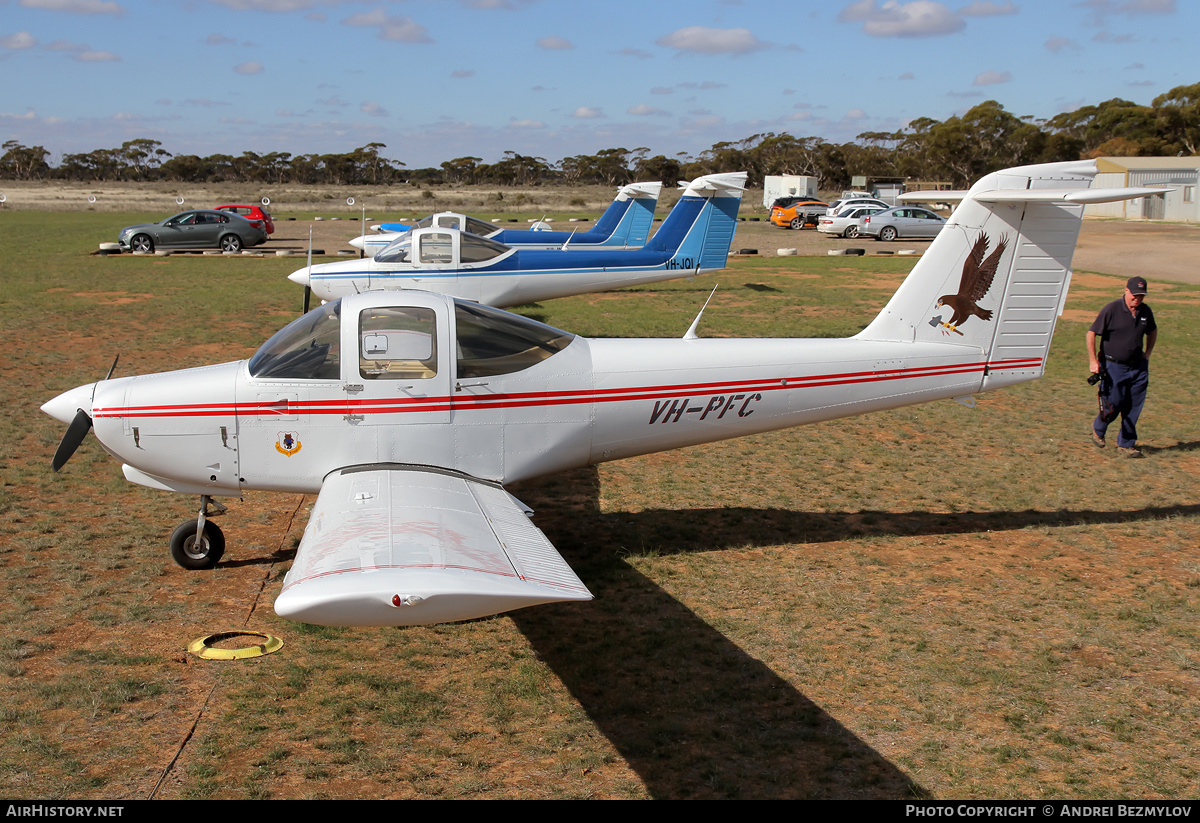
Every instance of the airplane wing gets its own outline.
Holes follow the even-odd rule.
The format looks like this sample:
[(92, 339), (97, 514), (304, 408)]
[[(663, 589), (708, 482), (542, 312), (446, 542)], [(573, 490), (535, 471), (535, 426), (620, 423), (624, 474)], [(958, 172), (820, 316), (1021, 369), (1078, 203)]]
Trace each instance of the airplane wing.
[(281, 617), (310, 623), (345, 626), (386, 626), (419, 625), (466, 620), (548, 602), (593, 599), (591, 594), (528, 516), (532, 512), (497, 484), (434, 468), (390, 464), (345, 468), (327, 475), (274, 609)]

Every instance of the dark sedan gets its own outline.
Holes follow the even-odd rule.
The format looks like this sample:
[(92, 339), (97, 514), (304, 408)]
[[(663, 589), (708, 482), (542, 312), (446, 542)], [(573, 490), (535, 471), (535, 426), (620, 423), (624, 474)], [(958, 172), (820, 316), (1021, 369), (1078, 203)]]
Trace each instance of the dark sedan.
[(264, 243), (267, 239), (266, 232), (239, 215), (213, 210), (194, 210), (177, 214), (160, 222), (126, 227), (120, 233), (118, 241), (122, 249), (138, 252), (151, 252), (158, 248), (167, 249), (202, 249), (213, 248), (228, 252), (235, 252)]

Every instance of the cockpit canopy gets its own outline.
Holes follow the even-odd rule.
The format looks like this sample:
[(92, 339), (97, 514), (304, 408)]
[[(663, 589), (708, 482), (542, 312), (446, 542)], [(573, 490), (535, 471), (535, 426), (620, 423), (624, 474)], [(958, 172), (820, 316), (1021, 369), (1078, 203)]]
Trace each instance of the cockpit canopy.
[(511, 250), (507, 245), (467, 232), (455, 230), (441, 231), (432, 228), (424, 230), (415, 229), (399, 237), (376, 254), (374, 260), (379, 263), (434, 265), (454, 265), (457, 251), (458, 264), (470, 264), (486, 262)]
[(342, 375), (343, 300), (335, 300), (305, 314), (272, 336), (249, 361), (250, 376), (262, 379), (331, 380), (428, 379), (437, 376), (446, 366), (438, 347), (438, 323), (453, 323), (456, 378), (502, 375), (524, 371), (568, 347), (574, 335), (525, 317), (462, 300), (453, 300), (454, 318), (451, 322), (444, 310), (426, 306), (384, 305), (367, 306), (350, 315), (356, 325), (352, 339), (358, 339), (357, 373)]
[(414, 224), (413, 228), (426, 228), (436, 226), (442, 228), (452, 228), (462, 230), (483, 237), (487, 237), (501, 231), (497, 227), (478, 219), (469, 216), (452, 213), (438, 213), (421, 219)]

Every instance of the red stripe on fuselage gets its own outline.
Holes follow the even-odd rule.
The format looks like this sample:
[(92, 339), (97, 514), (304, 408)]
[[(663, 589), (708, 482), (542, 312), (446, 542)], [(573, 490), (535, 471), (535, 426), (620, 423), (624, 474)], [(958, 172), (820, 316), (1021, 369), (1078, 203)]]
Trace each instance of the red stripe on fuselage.
[(572, 392), (550, 391), (506, 394), (442, 396), (426, 398), (353, 399), (290, 401), (285, 405), (274, 402), (156, 405), (100, 408), (93, 410), (93, 417), (200, 417), (204, 416), (284, 414), (409, 413), (457, 410), (510, 408), (651, 400), (729, 391), (752, 392), (792, 390), (1016, 369), (1035, 368), (1043, 364), (1042, 358), (1025, 358), (1003, 361), (908, 368), (887, 371), (852, 372), (800, 377), (779, 377), (726, 381), (601, 389), (586, 389)]

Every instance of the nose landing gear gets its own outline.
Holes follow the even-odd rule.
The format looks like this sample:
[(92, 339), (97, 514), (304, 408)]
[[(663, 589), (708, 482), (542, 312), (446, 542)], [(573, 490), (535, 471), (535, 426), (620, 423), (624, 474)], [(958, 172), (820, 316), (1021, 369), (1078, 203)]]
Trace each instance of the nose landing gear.
[[(175, 562), (184, 568), (192, 570), (201, 570), (214, 568), (224, 553), (225, 543), (223, 532), (215, 523), (209, 522), (207, 518), (226, 513), (227, 507), (215, 501), (209, 495), (202, 495), (200, 509), (197, 518), (184, 521), (175, 528), (170, 538), (170, 552)], [(210, 504), (215, 510), (209, 511)]]

